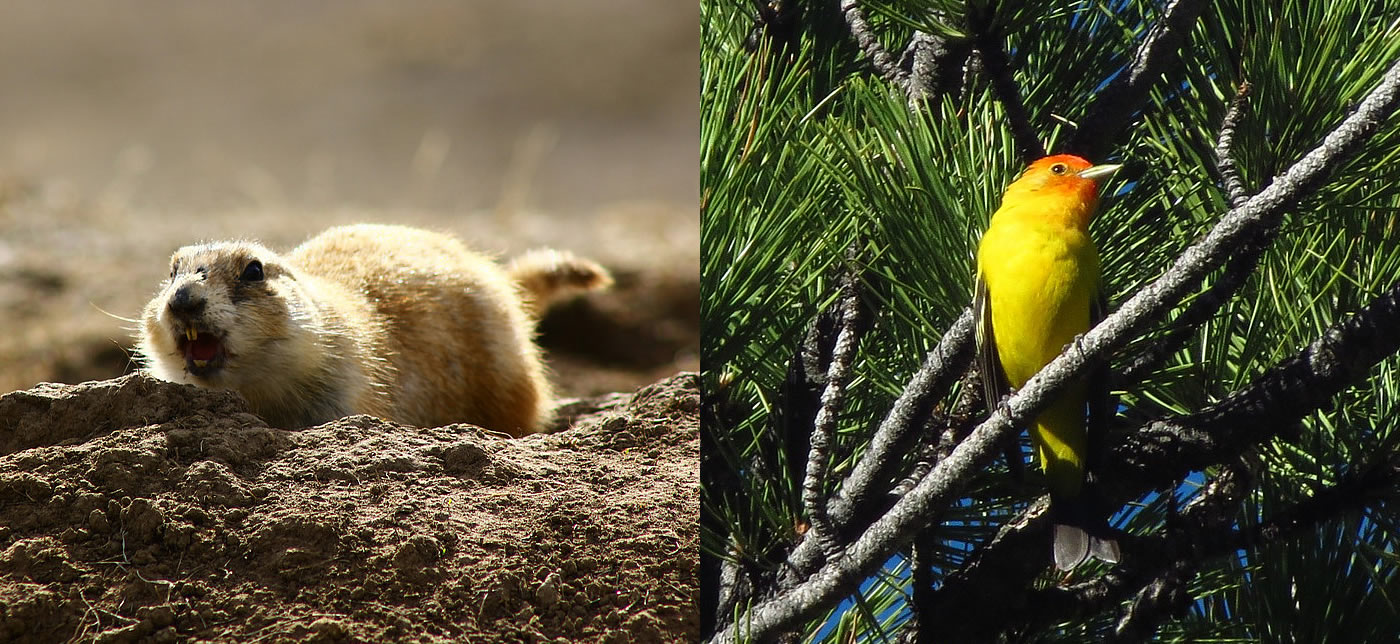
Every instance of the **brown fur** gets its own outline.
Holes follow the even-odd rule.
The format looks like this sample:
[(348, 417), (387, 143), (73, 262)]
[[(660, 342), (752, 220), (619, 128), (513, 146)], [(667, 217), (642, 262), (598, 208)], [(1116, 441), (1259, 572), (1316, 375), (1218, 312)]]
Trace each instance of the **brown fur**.
[(593, 262), (579, 258), (568, 252), (551, 249), (535, 249), (511, 260), (506, 267), (506, 271), (525, 291), (527, 308), (536, 315), (542, 314), (553, 302), (582, 291), (603, 289), (612, 285), (612, 280), (608, 272)]
[[(536, 310), (564, 292), (600, 288), (611, 283), (606, 271), (595, 264), (555, 251), (532, 251), (506, 270), (447, 235), (399, 226), (357, 225), (328, 229), (282, 257), (253, 242), (224, 242), (184, 247), (172, 257), (172, 277), (144, 311), (140, 349), (152, 374), (167, 380), (240, 391), (259, 415), (281, 427), (304, 427), (359, 412), (421, 427), (467, 422), (518, 436), (539, 430), (553, 397), (533, 338)], [(188, 328), (196, 328), (202, 347), (218, 346), (217, 356), (207, 361), (195, 361), (186, 349)], [(262, 279), (244, 279), (253, 261), (261, 262)]]

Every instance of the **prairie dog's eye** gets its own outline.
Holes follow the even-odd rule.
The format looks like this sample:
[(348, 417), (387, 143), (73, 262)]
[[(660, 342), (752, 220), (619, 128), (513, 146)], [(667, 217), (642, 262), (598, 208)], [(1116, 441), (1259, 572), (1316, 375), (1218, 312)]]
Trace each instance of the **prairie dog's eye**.
[(262, 281), (264, 278), (263, 266), (259, 260), (252, 260), (247, 265), (239, 278), (241, 281), (250, 282)]
[(1051, 166), (1051, 172), (1056, 175), (1064, 175), (1068, 170), (1067, 166), (1063, 163), (1057, 163)]
[(179, 269), (179, 261), (173, 261), (171, 265), (170, 275), (170, 279), (174, 279), (178, 273)]

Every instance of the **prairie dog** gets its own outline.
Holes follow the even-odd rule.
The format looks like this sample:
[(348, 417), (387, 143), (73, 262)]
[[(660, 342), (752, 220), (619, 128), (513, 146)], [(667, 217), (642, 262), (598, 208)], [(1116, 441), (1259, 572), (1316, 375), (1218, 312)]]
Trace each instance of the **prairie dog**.
[(518, 437), (540, 429), (553, 397), (534, 339), (536, 315), (561, 294), (604, 288), (612, 282), (606, 269), (562, 251), (531, 251), (504, 269), (449, 235), (408, 227), (364, 224), (330, 228), (282, 256), (249, 240), (188, 245), (172, 255), (170, 277), (143, 311), (139, 349), (150, 373), (161, 379), (241, 392), (255, 412), (277, 427), (305, 427), (352, 414), (366, 414), (417, 426), (436, 426), (464, 421)]

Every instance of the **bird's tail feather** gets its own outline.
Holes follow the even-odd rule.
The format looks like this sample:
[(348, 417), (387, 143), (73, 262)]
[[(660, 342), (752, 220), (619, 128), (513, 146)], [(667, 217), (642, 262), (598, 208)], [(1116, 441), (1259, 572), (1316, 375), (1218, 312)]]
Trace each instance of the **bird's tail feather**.
[(1052, 494), (1051, 514), (1054, 521), (1053, 559), (1057, 568), (1065, 571), (1073, 569), (1091, 556), (1104, 562), (1117, 563), (1121, 558), (1121, 552), (1116, 540), (1112, 536), (1113, 532), (1105, 520), (1096, 516), (1087, 497), (1057, 498)]
[(1086, 531), (1079, 527), (1063, 524), (1054, 525), (1053, 556), (1056, 568), (1067, 571), (1076, 567), (1088, 557), (1090, 550), (1090, 538)]
[(1121, 558), (1121, 552), (1116, 540), (1111, 538), (1090, 536), (1090, 554), (1097, 559), (1110, 563), (1118, 563)]
[(1085, 561), (1090, 556), (1109, 563), (1117, 563), (1122, 556), (1116, 540), (1108, 537), (1093, 536), (1081, 527), (1064, 524), (1055, 524), (1054, 529), (1053, 556), (1055, 565), (1059, 570), (1066, 571), (1073, 569)]

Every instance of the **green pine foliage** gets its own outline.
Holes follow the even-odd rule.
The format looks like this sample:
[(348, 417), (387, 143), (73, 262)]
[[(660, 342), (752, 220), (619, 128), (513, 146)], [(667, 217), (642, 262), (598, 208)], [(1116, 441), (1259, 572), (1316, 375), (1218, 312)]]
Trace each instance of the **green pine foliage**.
[[(798, 10), (778, 26), (755, 24), (756, 4), (737, 0), (702, 1), (701, 122), (703, 383), (714, 450), (705, 465), (730, 473), (723, 489), (704, 488), (702, 548), (768, 580), (808, 525), (800, 495), (807, 443), (785, 423), (783, 380), (810, 324), (835, 303), (842, 274), (860, 274), (875, 321), (861, 344), (831, 456), (829, 486), (840, 481), (925, 355), (969, 304), (976, 243), (1005, 186), (1023, 169), (1004, 107), (983, 74), (967, 71), (958, 90), (912, 107), (899, 85), (876, 75), (847, 31), (835, 2), (781, 2)], [(1361, 101), (1400, 55), (1400, 1), (1396, 0), (1227, 0), (1207, 5), (1173, 62), (1103, 160), (1126, 164), (1109, 185), (1091, 232), (1100, 248), (1110, 309), (1159, 275), (1232, 206), (1215, 161), (1220, 124), (1241, 85), (1249, 84), (1231, 153), (1248, 194), (1254, 194), (1315, 145)], [(1124, 418), (1141, 420), (1199, 410), (1249, 383), (1400, 281), (1400, 128), (1392, 118), (1341, 168), (1291, 210), (1242, 288), (1163, 363), (1119, 393)], [(1397, 491), (1391, 489), (1358, 512), (1328, 518), (1302, 536), (1247, 549), (1204, 564), (1190, 584), (1191, 606), (1156, 630), (1161, 641), (1386, 641), (1400, 631), (1400, 585), (1397, 581)], [(1029, 118), (1047, 151), (1059, 150), (1108, 80), (1125, 67), (1163, 9), (1155, 2), (884, 0), (860, 4), (875, 34), (896, 57), (915, 30), (955, 39), (968, 37), (970, 19), (999, 28)], [(1236, 523), (1245, 529), (1400, 450), (1400, 362), (1391, 356), (1332, 402), (1248, 454), (1255, 481)], [(997, 463), (967, 483), (963, 500), (938, 517), (931, 557), (935, 583), (1043, 491), (1032, 467), (1019, 484)], [(909, 616), (908, 558), (875, 577), (827, 637), (831, 642), (893, 639)], [(1110, 629), (1117, 615), (1106, 613), (1026, 635), (1027, 641), (1093, 641)], [(1161, 497), (1142, 499), (1119, 527), (1141, 535), (1161, 530), (1172, 505)], [(1113, 365), (1126, 364), (1192, 302), (1192, 297), (1114, 357)], [(939, 404), (951, 408), (964, 392), (957, 386)], [(806, 624), (812, 634), (831, 618), (829, 614)], [(1062, 581), (1047, 570), (1042, 585)]]

